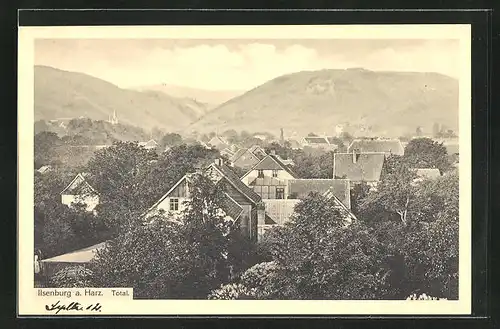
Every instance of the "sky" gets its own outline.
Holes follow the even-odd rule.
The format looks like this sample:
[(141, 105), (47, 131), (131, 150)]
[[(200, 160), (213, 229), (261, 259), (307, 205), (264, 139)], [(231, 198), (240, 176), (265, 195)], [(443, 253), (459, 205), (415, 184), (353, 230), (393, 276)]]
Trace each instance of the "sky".
[(458, 59), (459, 41), (434, 39), (422, 40), (370, 39), (296, 39), (277, 40), (267, 39), (209, 39), (205, 40), (181, 39), (36, 39), (35, 44), (35, 65), (45, 65), (64, 70), (85, 73), (112, 83), (123, 88), (130, 88), (162, 84), (166, 84), (210, 90), (249, 90), (276, 77), (293, 72), (328, 69), (363, 68), (375, 71), (436, 72), (457, 78), (460, 72)]

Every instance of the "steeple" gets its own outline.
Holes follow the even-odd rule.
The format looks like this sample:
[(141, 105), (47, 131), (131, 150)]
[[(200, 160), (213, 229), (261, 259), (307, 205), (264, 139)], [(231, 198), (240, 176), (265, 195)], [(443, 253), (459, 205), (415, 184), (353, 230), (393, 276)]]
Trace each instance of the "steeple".
[(109, 116), (109, 120), (108, 121), (112, 124), (114, 124), (112, 125), (118, 124), (118, 118), (117, 120), (116, 110), (113, 110), (113, 116)]

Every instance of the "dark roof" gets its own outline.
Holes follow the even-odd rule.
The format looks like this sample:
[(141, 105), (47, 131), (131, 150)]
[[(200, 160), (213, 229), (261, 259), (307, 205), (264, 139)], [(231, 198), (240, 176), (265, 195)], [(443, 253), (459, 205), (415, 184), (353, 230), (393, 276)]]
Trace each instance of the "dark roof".
[(327, 142), (328, 140), (329, 144), (334, 145), (338, 145), (338, 142), (337, 144), (338, 139), (334, 137), (327, 137)]
[(261, 160), (267, 155), (264, 149), (258, 145), (252, 145), (248, 150), (253, 154), (260, 160)]
[(218, 171), (222, 173), (229, 182), (234, 187), (244, 195), (251, 201), (254, 203), (257, 203), (261, 201), (261, 197), (255, 192), (241, 181), (237, 175), (226, 165), (220, 165), (213, 163), (211, 166), (215, 167)]
[(395, 139), (387, 140), (368, 139), (364, 140), (358, 139), (352, 142), (349, 146), (347, 151), (350, 152), (357, 149), (360, 153), (367, 153), (376, 152), (391, 153), (397, 155), (404, 155), (404, 148), (400, 140)]
[(229, 216), (234, 219), (237, 220), (243, 211), (242, 207), (233, 199), (228, 195), (224, 193), (224, 198), (221, 205), (220, 206), (225, 213)]
[(328, 144), (328, 140), (324, 137), (304, 137), (305, 141), (311, 144)]
[(353, 161), (353, 153), (334, 153), (334, 161), (333, 172), (334, 178), (345, 178), (354, 181), (379, 181), (385, 159), (385, 153), (361, 153), (356, 155), (357, 159), (355, 164)]
[(297, 177), (297, 174), (296, 174), (286, 165), (277, 158), (277, 156), (271, 155), (269, 154), (251, 169), (252, 170), (284, 170), (288, 172), (291, 176), (296, 177)]
[(321, 194), (331, 191), (344, 205), (350, 209), (351, 206), (350, 201), (350, 184), (348, 180), (342, 179), (295, 179), (293, 180), (288, 180), (288, 195), (296, 195), (296, 198), (305, 198), (311, 192), (317, 192)]
[(249, 150), (247, 149), (240, 149), (234, 153), (231, 157), (230, 160), (233, 162), (235, 162)]

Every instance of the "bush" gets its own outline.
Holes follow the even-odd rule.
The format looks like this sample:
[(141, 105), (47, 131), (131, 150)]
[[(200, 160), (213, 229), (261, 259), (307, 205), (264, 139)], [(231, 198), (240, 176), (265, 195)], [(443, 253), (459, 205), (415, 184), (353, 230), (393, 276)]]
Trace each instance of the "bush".
[(222, 300), (226, 300), (249, 299), (255, 299), (255, 289), (247, 288), (244, 284), (240, 284), (230, 283), (232, 284), (221, 285), (221, 287), (213, 291), (208, 295), (208, 299), (215, 300), (213, 299)]
[(64, 288), (80, 288), (91, 287), (92, 285), (91, 281), (92, 271), (84, 266), (80, 265), (66, 267), (58, 271), (49, 279), (49, 283), (51, 287)]

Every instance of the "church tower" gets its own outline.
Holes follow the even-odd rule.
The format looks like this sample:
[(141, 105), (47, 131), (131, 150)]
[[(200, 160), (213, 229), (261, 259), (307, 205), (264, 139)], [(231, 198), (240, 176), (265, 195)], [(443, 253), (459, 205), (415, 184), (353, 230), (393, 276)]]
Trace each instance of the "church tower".
[(116, 110), (114, 110), (112, 116), (109, 116), (109, 120), (108, 120), (111, 124), (116, 125), (114, 124), (118, 124), (118, 119), (116, 114)]

